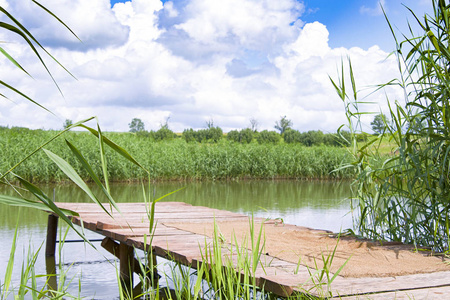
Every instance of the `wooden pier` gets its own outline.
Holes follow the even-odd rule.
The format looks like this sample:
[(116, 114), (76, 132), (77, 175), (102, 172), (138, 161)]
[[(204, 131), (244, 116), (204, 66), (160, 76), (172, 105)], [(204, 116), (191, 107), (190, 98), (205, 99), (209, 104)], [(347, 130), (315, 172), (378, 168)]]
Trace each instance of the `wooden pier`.
[[(298, 293), (308, 294), (323, 297), (325, 292), (331, 292), (332, 297), (347, 299), (384, 299), (388, 298), (403, 299), (442, 299), (443, 295), (450, 295), (450, 268), (445, 265), (437, 272), (418, 273), (403, 275), (377, 277), (373, 275), (361, 276), (336, 276), (330, 287), (318, 289), (311, 280), (315, 270), (305, 264), (286, 259), (286, 254), (281, 251), (269, 251), (262, 254), (255, 275), (258, 286), (279, 296), (285, 297)], [(202, 263), (208, 263), (203, 260), (205, 248), (213, 245), (214, 239), (210, 232), (212, 224), (224, 225), (248, 223), (252, 221), (247, 215), (204, 207), (194, 206), (179, 202), (157, 202), (155, 210), (156, 225), (151, 240), (151, 251), (154, 256), (162, 257), (193, 268)], [(57, 203), (58, 207), (77, 212), (80, 216), (71, 218), (73, 223), (105, 236), (102, 246), (120, 259), (120, 275), (125, 284), (133, 285), (131, 273), (139, 269), (139, 264), (134, 257), (134, 248), (149, 251), (150, 243), (148, 204), (142, 203), (118, 203), (120, 213), (113, 209), (110, 216), (94, 203)], [(300, 229), (319, 236), (328, 233), (285, 224), (279, 224), (279, 221), (254, 218), (255, 230), (259, 230), (261, 222), (266, 227), (270, 226), (276, 229), (290, 230), (295, 232)], [(57, 217), (49, 215), (46, 256), (54, 256), (56, 236)], [(221, 245), (224, 264), (229, 264), (236, 260), (235, 246), (229, 244), (225, 236)], [(299, 239), (288, 241), (293, 244), (303, 242)], [(243, 232), (232, 231), (241, 238)], [(352, 259), (352, 253), (348, 253), (348, 259)], [(392, 251), (399, 251), (392, 247)], [(267, 230), (266, 235), (271, 234)]]

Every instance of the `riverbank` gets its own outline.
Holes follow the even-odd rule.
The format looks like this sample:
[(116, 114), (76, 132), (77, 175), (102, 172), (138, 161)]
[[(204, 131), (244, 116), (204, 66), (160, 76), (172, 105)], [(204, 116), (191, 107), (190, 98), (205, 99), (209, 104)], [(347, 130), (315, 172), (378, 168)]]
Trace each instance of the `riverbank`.
[[(156, 142), (148, 138), (129, 133), (106, 133), (105, 136), (124, 148), (152, 175), (150, 179), (155, 181), (178, 180), (188, 181), (252, 179), (343, 179), (353, 177), (349, 170), (333, 171), (349, 161), (347, 149), (333, 146), (317, 146), (307, 147), (302, 145), (282, 143), (276, 144), (260, 144), (255, 141), (249, 144), (241, 144), (223, 139), (217, 143), (188, 143), (181, 139)], [(4, 172), (56, 134), (56, 131), (34, 130), (3, 130), (0, 138), (3, 145), (0, 157), (0, 169)], [(64, 138), (76, 146), (93, 168), (97, 174), (101, 174), (101, 167), (98, 140), (92, 135), (82, 132), (69, 132), (45, 147), (69, 162), (84, 180), (89, 180), (89, 176), (67, 147)], [(42, 150), (14, 170), (15, 173), (32, 182), (63, 182), (67, 178)], [(110, 181), (135, 181), (148, 179), (145, 172), (137, 168), (127, 160), (112, 151), (105, 149), (108, 166), (108, 175)]]

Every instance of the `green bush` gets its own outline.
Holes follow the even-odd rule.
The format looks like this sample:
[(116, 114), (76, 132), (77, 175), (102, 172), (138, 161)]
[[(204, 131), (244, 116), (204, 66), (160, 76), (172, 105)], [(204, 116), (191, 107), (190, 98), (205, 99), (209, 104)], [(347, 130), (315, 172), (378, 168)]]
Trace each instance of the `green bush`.
[(319, 145), (323, 144), (324, 140), (324, 135), (322, 131), (318, 130), (319, 131), (310, 131), (301, 133), (300, 142), (301, 143), (306, 146)]
[(227, 136), (227, 140), (237, 142), (239, 142), (240, 137), (239, 132), (238, 130), (233, 130), (229, 132), (228, 132)]
[(274, 131), (262, 130), (264, 131), (259, 132), (258, 137), (257, 135), (257, 140), (259, 144), (267, 144), (265, 143), (277, 144), (280, 140), (280, 134)]
[(153, 137), (155, 141), (170, 140), (175, 138), (176, 136), (176, 134), (171, 130), (165, 127), (163, 127), (161, 128), (152, 134)]
[(242, 129), (239, 133), (239, 142), (246, 144), (248, 144), (252, 142), (254, 135), (254, 131), (249, 128), (245, 128), (247, 129)]
[(290, 144), (293, 143), (299, 143), (301, 138), (301, 134), (299, 131), (291, 129), (287, 129), (283, 134), (283, 138), (285, 142)]
[(196, 132), (191, 128), (189, 129), (185, 129), (182, 134), (182, 137), (187, 143), (196, 141)]

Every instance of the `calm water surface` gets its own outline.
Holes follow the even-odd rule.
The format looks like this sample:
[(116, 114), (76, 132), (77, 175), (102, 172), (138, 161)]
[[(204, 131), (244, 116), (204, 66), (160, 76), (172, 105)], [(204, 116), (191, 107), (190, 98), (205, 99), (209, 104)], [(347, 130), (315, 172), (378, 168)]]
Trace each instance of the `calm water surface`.
[[(166, 183), (160, 183), (150, 186), (150, 193), (156, 198), (183, 187), (181, 191), (167, 197), (162, 201), (177, 201), (252, 215), (270, 218), (282, 218), (286, 223), (335, 231), (352, 227), (352, 217), (349, 213), (350, 205), (349, 201), (350, 191), (348, 182), (285, 181), (244, 181), (238, 182)], [(118, 292), (116, 271), (114, 264), (119, 263), (109, 253), (102, 249), (99, 242), (95, 242), (96, 250), (83, 243), (66, 243), (56, 258), (57, 263), (61, 262), (66, 272), (68, 291), (73, 296), (82, 296), (91, 299), (110, 299), (117, 298)], [(39, 212), (0, 205), (0, 281), (3, 282), (5, 269), (9, 260), (11, 246), (18, 218), (19, 218), (18, 239), (14, 269), (14, 285), (18, 285), (21, 265), (30, 250), (35, 252), (44, 244), (36, 264), (36, 274), (46, 274), (44, 254), (47, 214)], [(86, 202), (86, 198), (78, 188), (70, 185), (45, 186), (44, 190), (50, 195), (55, 194), (56, 201), (65, 202)], [(142, 184), (114, 184), (111, 191), (118, 202), (143, 202)], [(88, 238), (98, 239), (103, 237), (87, 231)], [(79, 238), (70, 230), (67, 236), (68, 240)], [(12, 194), (0, 186), (0, 193)], [(45, 278), (41, 278), (40, 287), (45, 282)], [(160, 260), (162, 271), (167, 271)], [(66, 233), (61, 229), (61, 234)]]

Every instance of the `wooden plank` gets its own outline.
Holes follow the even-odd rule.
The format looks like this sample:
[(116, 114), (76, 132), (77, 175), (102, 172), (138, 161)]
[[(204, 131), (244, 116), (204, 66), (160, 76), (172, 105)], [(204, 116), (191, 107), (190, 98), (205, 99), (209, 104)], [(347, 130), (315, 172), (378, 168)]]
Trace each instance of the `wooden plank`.
[[(102, 234), (108, 237), (118, 240), (126, 240), (127, 237), (136, 237), (145, 235), (150, 236), (148, 225), (147, 227), (138, 227), (132, 226), (132, 228), (108, 229), (102, 231)], [(189, 235), (193, 233), (173, 228), (168, 228), (164, 226), (157, 226), (152, 234), (154, 236), (170, 236), (174, 235), (176, 236), (185, 235)]]
[[(227, 221), (241, 221), (249, 220), (248, 216), (240, 214), (203, 207), (192, 206), (181, 202), (157, 202), (155, 213), (156, 227), (152, 240), (152, 248), (153, 254), (175, 261), (188, 266), (195, 267), (203, 262), (205, 253), (213, 244), (213, 239), (199, 234), (195, 234), (182, 229), (183, 223), (209, 223)], [(59, 207), (79, 212), (80, 217), (72, 217), (74, 223), (118, 241), (130, 256), (129, 251), (132, 247), (148, 250), (150, 238), (148, 234), (149, 222), (146, 210), (146, 203), (119, 203), (120, 214), (116, 211), (112, 212), (113, 219), (94, 203), (57, 203)], [(337, 276), (330, 289), (332, 295), (338, 295), (347, 299), (360, 299), (366, 295), (373, 299), (395, 296), (399, 299), (408, 295), (414, 295), (420, 298), (425, 295), (438, 296), (450, 293), (450, 271), (427, 274), (421, 274), (393, 277), (369, 278), (345, 278), (341, 276)], [(260, 264), (255, 271), (256, 281), (259, 286), (280, 296), (288, 296), (294, 293), (308, 293), (319, 296), (327, 296), (329, 286), (317, 289), (311, 280), (311, 275), (315, 270), (310, 271), (307, 267), (282, 260), (264, 253), (260, 259)], [(235, 247), (228, 244), (222, 244), (223, 264), (232, 264), (236, 266), (240, 255), (252, 257), (250, 250)], [(263, 218), (257, 218), (254, 222), (265, 222)], [(244, 273), (236, 269), (242, 278)], [(275, 219), (268, 223), (277, 223)], [(283, 224), (287, 228), (293, 225)], [(324, 234), (330, 233), (324, 230)]]
[(419, 274), (392, 277), (349, 278), (337, 277), (333, 283), (332, 290), (333, 294), (346, 295), (371, 293), (388, 292), (399, 290), (417, 289), (424, 288), (429, 288), (439, 286), (450, 285), (450, 271), (438, 272), (426, 274)]
[(401, 290), (391, 292), (383, 293), (370, 293), (362, 295), (348, 296), (349, 297), (336, 295), (334, 298), (337, 298), (345, 300), (378, 300), (391, 299), (402, 300), (419, 299), (436, 300), (447, 299), (450, 294), (450, 286), (446, 285), (448, 286), (435, 287), (419, 289)]

